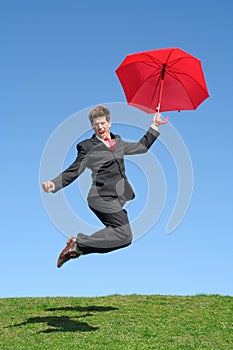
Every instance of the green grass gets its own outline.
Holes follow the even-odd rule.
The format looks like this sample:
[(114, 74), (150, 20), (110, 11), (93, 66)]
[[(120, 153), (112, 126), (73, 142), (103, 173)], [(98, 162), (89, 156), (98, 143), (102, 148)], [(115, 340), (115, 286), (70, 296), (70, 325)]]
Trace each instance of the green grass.
[(114, 296), (91, 298), (59, 297), (37, 298), (14, 298), (0, 299), (0, 350), (68, 350), (87, 349), (100, 350), (157, 349), (161, 350), (180, 349), (204, 349), (229, 350), (233, 349), (232, 319), (233, 303), (233, 297), (214, 295), (200, 295), (188, 297), (176, 296), (153, 296), (132, 295), (128, 296), (112, 295)]

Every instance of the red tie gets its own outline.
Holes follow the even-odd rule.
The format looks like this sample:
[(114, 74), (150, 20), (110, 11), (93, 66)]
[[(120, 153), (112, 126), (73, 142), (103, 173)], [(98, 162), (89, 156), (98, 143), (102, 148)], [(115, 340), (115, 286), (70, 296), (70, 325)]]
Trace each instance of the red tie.
[(116, 143), (115, 140), (111, 140), (110, 138), (105, 138), (104, 141), (107, 141), (109, 145), (109, 149), (112, 151), (115, 147)]

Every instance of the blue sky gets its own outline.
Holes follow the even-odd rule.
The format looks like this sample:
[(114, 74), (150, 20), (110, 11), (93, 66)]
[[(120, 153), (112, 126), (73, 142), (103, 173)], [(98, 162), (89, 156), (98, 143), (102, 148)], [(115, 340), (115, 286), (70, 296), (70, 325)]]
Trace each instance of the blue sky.
[[(150, 1), (83, 1), (65, 0), (17, 1), (1, 1), (0, 12), (1, 77), (0, 81), (1, 155), (2, 241), (0, 258), (1, 278), (0, 297), (43, 296), (96, 296), (114, 294), (147, 294), (194, 295), (199, 293), (233, 295), (233, 262), (232, 258), (233, 238), (233, 185), (232, 142), (233, 124), (232, 106), (233, 86), (232, 61), (233, 57), (232, 34), (232, 3), (225, 0), (213, 3), (200, 1), (190, 2), (169, 0), (165, 2)], [(125, 103), (124, 94), (114, 71), (127, 54), (166, 47), (178, 47), (201, 59), (210, 97), (200, 105), (196, 111), (184, 111), (180, 113), (169, 113), (171, 123), (183, 140), (189, 153), (193, 170), (193, 192), (189, 208), (180, 225), (170, 234), (166, 234), (166, 227), (176, 199), (178, 182), (176, 170), (169, 154), (160, 142), (153, 145), (151, 155), (156, 158), (166, 180), (166, 197), (163, 209), (155, 225), (144, 235), (128, 248), (102, 255), (93, 254), (68, 263), (58, 270), (56, 266), (57, 258), (67, 239), (46, 213), (40, 186), (41, 159), (46, 146), (54, 133), (67, 119), (100, 103)], [(140, 206), (145, 196), (144, 180), (146, 176), (131, 159), (127, 161), (128, 176), (133, 183), (137, 193), (136, 199), (128, 208), (130, 219), (140, 212)], [(77, 186), (72, 184), (65, 193), (72, 206), (85, 222), (102, 227), (89, 211)], [(128, 129), (122, 121), (114, 126), (116, 132), (136, 140), (144, 133), (140, 128)], [(70, 148), (65, 160), (67, 164), (76, 157), (75, 144)], [(77, 140), (83, 127), (81, 122), (77, 126)], [(144, 115), (144, 124), (150, 124), (150, 116)], [(59, 152), (54, 152), (54, 162), (59, 161)], [(165, 125), (161, 129), (161, 138), (166, 132)], [(154, 173), (155, 184), (159, 176)], [(64, 225), (69, 225), (64, 216)]]

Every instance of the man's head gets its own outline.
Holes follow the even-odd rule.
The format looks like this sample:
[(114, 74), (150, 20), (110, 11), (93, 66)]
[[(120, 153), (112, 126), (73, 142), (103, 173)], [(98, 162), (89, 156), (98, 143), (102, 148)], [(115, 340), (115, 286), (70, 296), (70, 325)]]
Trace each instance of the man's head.
[(110, 110), (105, 107), (101, 105), (100, 105), (90, 111), (89, 116), (89, 118), (96, 135), (102, 139), (109, 137), (110, 133), (111, 122), (110, 117)]

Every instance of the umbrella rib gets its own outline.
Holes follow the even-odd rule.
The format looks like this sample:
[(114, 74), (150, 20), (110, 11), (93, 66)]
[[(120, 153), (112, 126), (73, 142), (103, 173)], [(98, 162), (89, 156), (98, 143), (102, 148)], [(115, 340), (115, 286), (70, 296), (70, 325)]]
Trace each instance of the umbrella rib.
[[(143, 82), (139, 88), (140, 89), (137, 89), (133, 96), (132, 95), (131, 100), (133, 100), (133, 99), (138, 92), (143, 86), (146, 82), (154, 76), (156, 76), (158, 70), (160, 70), (159, 64), (160, 65), (162, 64), (157, 62), (156, 62), (158, 65), (157, 70), (155, 71), (146, 78)], [(137, 61), (140, 62), (148, 66), (155, 68), (153, 63), (152, 63), (145, 61)], [(158, 79), (156, 86), (156, 88), (154, 90), (153, 95), (151, 101), (153, 101), (156, 91), (157, 87), (158, 86), (161, 79)], [(132, 63), (127, 64), (127, 66), (132, 65), (130, 64), (134, 64), (134, 62), (130, 62)]]
[[(140, 87), (135, 93), (133, 97), (133, 99), (138, 92), (143, 86), (146, 82), (154, 76), (156, 76), (156, 72), (154, 72), (148, 76), (143, 82)], [(156, 91), (157, 88), (161, 80), (161, 77), (158, 78), (160, 79), (158, 79), (156, 84), (155, 87), (152, 98), (151, 97), (151, 102), (153, 101)]]
[[(153, 68), (155, 68), (154, 63), (149, 62), (145, 61), (137, 61), (138, 64), (139, 62), (145, 65), (149, 66)], [(135, 62), (131, 62), (126, 65), (124, 66), (127, 67), (131, 65), (136, 63)], [(161, 67), (161, 63), (159, 63), (155, 62), (158, 64), (157, 70), (160, 70), (161, 69), (160, 65)], [(153, 71), (152, 75), (156, 73), (156, 72), (154, 73)], [(150, 74), (149, 78), (151, 76)]]
[(152, 59), (153, 62), (159, 64), (161, 66), (163, 66), (163, 64), (167, 64), (168, 61), (171, 55), (174, 50), (173, 48), (169, 53), (168, 58), (167, 56), (166, 62), (163, 62), (157, 59), (148, 53), (147, 54), (148, 58), (149, 56), (151, 60)]
[[(167, 72), (167, 74), (174, 78), (178, 81), (180, 82), (180, 83), (184, 88), (187, 93), (192, 104), (195, 110), (195, 106), (193, 102), (190, 94), (185, 87), (185, 86), (180, 79), (177, 74), (173, 72), (171, 73), (172, 72)], [(184, 72), (179, 72), (179, 74), (185, 75), (187, 76), (198, 84), (200, 88), (204, 91), (205, 91), (201, 84), (194, 78)]]
[(178, 62), (184, 59), (190, 59), (194, 60), (194, 59), (198, 61), (200, 61), (196, 58), (192, 57), (185, 56), (187, 57), (182, 57), (175, 59), (171, 61), (170, 60), (169, 67), (169, 68), (173, 66)]
[[(145, 83), (154, 76), (156, 76), (158, 70), (160, 70), (160, 67), (158, 66), (156, 71), (155, 71), (151, 74), (145, 79), (140, 87), (135, 93), (132, 97), (132, 100), (138, 92), (142, 87), (144, 84)], [(144, 64), (154, 68), (154, 64), (149, 63), (151, 62), (141, 61), (137, 61), (142, 63)], [(161, 79), (158, 79), (158, 81), (156, 85), (156, 88), (154, 89), (153, 98), (152, 96), (152, 101), (153, 101), (156, 90), (157, 87)], [(134, 63), (134, 62), (127, 64), (130, 65)], [(159, 64), (161, 64), (160, 62)]]

